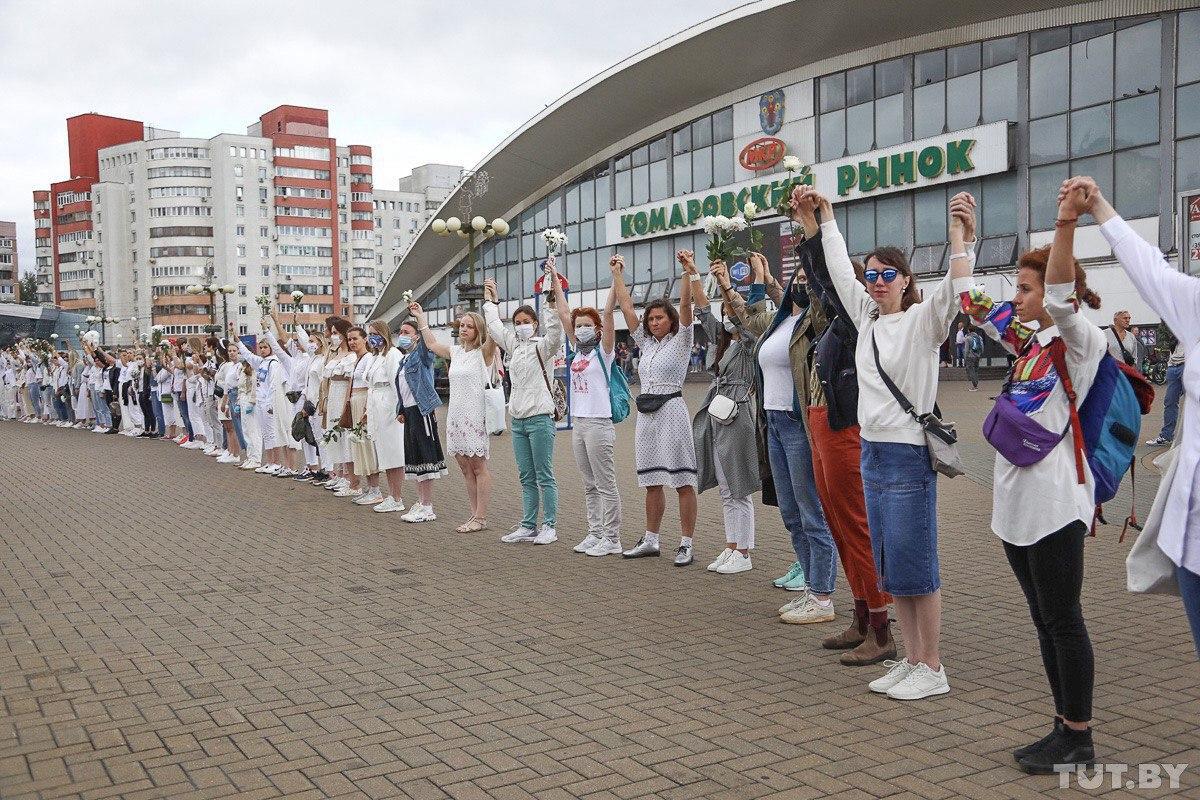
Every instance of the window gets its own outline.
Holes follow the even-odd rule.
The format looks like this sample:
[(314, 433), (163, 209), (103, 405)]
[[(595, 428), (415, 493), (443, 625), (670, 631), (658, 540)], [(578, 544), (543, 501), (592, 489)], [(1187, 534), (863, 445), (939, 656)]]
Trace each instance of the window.
[[(1178, 37), (1176, 81), (1176, 125), (1175, 136), (1179, 140), (1176, 145), (1176, 191), (1186, 191), (1200, 188), (1200, 108), (1196, 107), (1200, 99), (1200, 48), (1183, 45), (1200, 40), (1200, 11), (1189, 11), (1178, 14)], [(1121, 164), (1118, 158), (1118, 173), (1122, 175)]]
[(246, 246), (243, 244), (237, 244), (236, 247), (236, 251), (237, 257), (242, 258), (246, 258)]
[(260, 248), (260, 258), (264, 259), (269, 257), (269, 246), (263, 244)]
[(201, 197), (206, 198), (211, 196), (211, 189), (208, 187), (196, 186), (168, 186), (164, 187), (153, 187), (148, 190), (148, 195), (150, 199), (168, 197)]
[(1055, 219), (1057, 182), (1070, 175), (1091, 174), (1111, 197), (1118, 212), (1129, 218), (1157, 214), (1159, 187), (1158, 170), (1150, 169), (1148, 158), (1155, 158), (1159, 136), (1159, 82), (1161, 71), (1161, 20), (1149, 19), (1116, 30), (1111, 20), (1030, 34), (1030, 164), (1030, 212), (1029, 227), (1035, 230), (1048, 230)]
[(213, 227), (191, 226), (170, 226), (168, 227), (160, 227), (150, 228), (149, 235), (150, 238), (178, 237), (213, 237)]
[(239, 178), (243, 176), (243, 166), (239, 164), (234, 165), (234, 176)]
[(240, 237), (245, 235), (245, 225), (237, 225), (235, 229), (235, 235)]
[(173, 177), (202, 177), (206, 178), (211, 177), (211, 168), (207, 167), (195, 167), (174, 166), (170, 167), (158, 167), (147, 169), (147, 179), (155, 179)]
[(238, 184), (235, 188), (235, 199), (238, 201), (242, 201), (244, 198), (244, 187)]

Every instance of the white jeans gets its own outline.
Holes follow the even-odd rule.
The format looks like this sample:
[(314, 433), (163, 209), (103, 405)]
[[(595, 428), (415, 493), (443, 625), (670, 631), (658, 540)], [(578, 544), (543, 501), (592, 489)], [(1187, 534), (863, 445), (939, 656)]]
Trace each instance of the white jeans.
[(577, 417), (573, 419), (573, 450), (583, 481), (589, 534), (602, 537), (612, 542), (620, 542), (621, 502), (616, 480), (614, 458), (615, 429), (610, 419)]
[(241, 415), (241, 424), (244, 438), (246, 442), (249, 460), (262, 463), (263, 445), (262, 436), (256, 412), (247, 413), (243, 411)]
[(714, 451), (714, 465), (723, 512), (727, 543), (735, 543), (738, 549), (753, 549), (755, 528), (753, 501), (748, 497), (735, 498), (730, 494), (720, 459)]

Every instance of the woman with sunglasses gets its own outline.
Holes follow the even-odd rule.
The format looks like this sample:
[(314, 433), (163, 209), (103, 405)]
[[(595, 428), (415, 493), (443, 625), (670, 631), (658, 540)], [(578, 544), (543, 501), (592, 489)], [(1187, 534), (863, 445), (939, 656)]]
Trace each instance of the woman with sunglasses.
[[(805, 285), (811, 308), (829, 321), (811, 350), (806, 395), (808, 430), (817, 489), (854, 602), (854, 620), (846, 630), (822, 640), (823, 648), (844, 651), (839, 660), (845, 666), (866, 666), (896, 657), (896, 646), (890, 630), (888, 607), (893, 599), (880, 588), (872, 551), (861, 471), (861, 437), (857, 414), (858, 380), (854, 357), (859, 335), (834, 287), (824, 256), (820, 230), (812, 203), (793, 204), (791, 219), (803, 227), (805, 239), (796, 252), (808, 280)], [(863, 282), (861, 263), (854, 262), (856, 277)]]
[(950, 687), (939, 653), (941, 606), (936, 509), (937, 474), (932, 467), (923, 427), (914, 416), (905, 411), (881, 375), (886, 374), (919, 415), (933, 412), (938, 386), (939, 350), (958, 311), (958, 295), (972, 286), (973, 248), (965, 247), (961, 210), (974, 208), (971, 196), (960, 192), (950, 202), (951, 269), (923, 302), (904, 254), (894, 247), (880, 247), (867, 256), (865, 274), (867, 288), (858, 280), (829, 201), (809, 186), (793, 195), (793, 202), (819, 208), (822, 245), (827, 265), (839, 298), (859, 332), (856, 354), (859, 394), (858, 412), (862, 439), (862, 475), (873, 551), (883, 590), (894, 596), (896, 612), (905, 638), (906, 659), (888, 664), (887, 674), (869, 684), (872, 691), (900, 700), (914, 700), (947, 693)]

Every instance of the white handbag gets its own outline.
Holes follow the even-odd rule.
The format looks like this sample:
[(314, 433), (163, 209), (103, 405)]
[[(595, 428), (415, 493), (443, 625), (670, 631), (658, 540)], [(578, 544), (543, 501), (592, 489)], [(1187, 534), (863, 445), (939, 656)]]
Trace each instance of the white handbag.
[(497, 435), (503, 433), (506, 429), (505, 397), (502, 386), (496, 386), (489, 380), (488, 384), (484, 390), (485, 412), (485, 425), (489, 435)]

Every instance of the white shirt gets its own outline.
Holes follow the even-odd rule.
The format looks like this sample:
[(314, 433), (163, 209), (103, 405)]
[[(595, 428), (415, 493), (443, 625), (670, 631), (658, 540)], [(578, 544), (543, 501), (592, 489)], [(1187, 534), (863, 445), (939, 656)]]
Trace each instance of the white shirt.
[(407, 382), (407, 379), (403, 369), (403, 359), (398, 369), (396, 379), (399, 392), (400, 403), (403, 408), (410, 408), (418, 405), (413, 393)]
[(960, 329), (957, 333), (955, 341), (957, 345), (964, 345), (966, 338), (964, 331)]
[(1118, 215), (1101, 226), (1101, 231), (1132, 282), (1148, 305), (1170, 326), (1184, 348), (1185, 358), (1183, 385), (1185, 397), (1182, 432), (1176, 436), (1178, 450), (1172, 479), (1168, 486), (1160, 486), (1160, 492), (1168, 492), (1159, 529), (1158, 547), (1176, 564), (1200, 575), (1200, 427), (1188, 415), (1194, 413), (1200, 398), (1200, 359), (1190, 357), (1200, 342), (1200, 279), (1183, 273), (1171, 266), (1156, 247), (1146, 242)]
[[(924, 432), (917, 420), (903, 410), (881, 379), (875, 364), (872, 341), (877, 342), (881, 365), (895, 384), (906, 396), (918, 414), (931, 412), (936, 400), (941, 347), (959, 310), (958, 295), (975, 285), (970, 277), (952, 279), (950, 271), (922, 301), (901, 312), (878, 316), (878, 305), (856, 277), (844, 240), (833, 219), (821, 225), (823, 251), (837, 292), (859, 333), (856, 351), (856, 365), (859, 383), (858, 415), (863, 439), (878, 442), (894, 442), (926, 446)], [(973, 243), (967, 243), (968, 262), (973, 266), (975, 258)]]
[(584, 418), (611, 418), (612, 412), (608, 385), (615, 353), (603, 353), (602, 346), (598, 345), (587, 356), (580, 352), (575, 352), (569, 367), (571, 383), (570, 398), (572, 416)]
[(368, 388), (367, 372), (374, 361), (374, 356), (368, 353), (359, 359), (354, 367), (352, 375), (352, 389)]
[(496, 303), (484, 303), (483, 311), (489, 334), (500, 344), (509, 357), (509, 372), (512, 388), (509, 405), (510, 413), (515, 420), (554, 412), (554, 407), (547, 383), (553, 379), (553, 365), (562, 344), (562, 327), (557, 314), (547, 303), (542, 309), (541, 329), (545, 331), (545, 336), (523, 340), (518, 337), (513, 329), (505, 326), (500, 319)]
[(800, 315), (793, 315), (781, 323), (759, 347), (758, 358), (763, 377), (763, 406), (765, 410), (792, 411), (796, 388), (792, 371), (789, 351), (791, 338)]
[[(994, 496), (991, 526), (994, 533), (1007, 543), (1020, 546), (1028, 546), (1078, 520), (1090, 525), (1095, 509), (1095, 484), (1090, 468), (1084, 464), (1085, 483), (1078, 482), (1073, 432), (1069, 432), (1041, 461), (1027, 467), (1016, 467), (997, 452), (994, 468)], [(1066, 347), (1065, 359), (1078, 404), (1082, 405), (1093, 383), (1106, 347), (1102, 331), (1076, 310), (1070, 298), (1074, 290), (1074, 283), (1046, 285), (1045, 290), (1045, 309), (1057, 323), (1035, 334), (1044, 348), (1056, 337), (1061, 337)], [(1057, 432), (1066, 430), (1070, 415), (1069, 403), (1059, 378), (1041, 406), (1027, 415), (1048, 430)]]
[(1125, 350), (1134, 361), (1135, 367), (1139, 361), (1138, 354), (1138, 342), (1131, 330), (1126, 330), (1124, 335), (1118, 338), (1115, 328), (1111, 327), (1105, 330), (1105, 335), (1108, 351), (1118, 362), (1125, 363), (1125, 358), (1121, 348), (1123, 344)]

